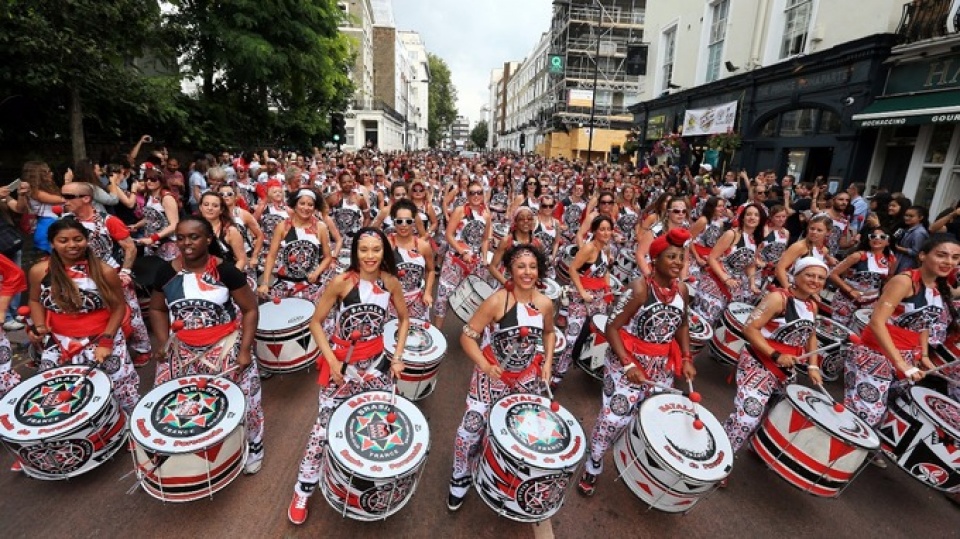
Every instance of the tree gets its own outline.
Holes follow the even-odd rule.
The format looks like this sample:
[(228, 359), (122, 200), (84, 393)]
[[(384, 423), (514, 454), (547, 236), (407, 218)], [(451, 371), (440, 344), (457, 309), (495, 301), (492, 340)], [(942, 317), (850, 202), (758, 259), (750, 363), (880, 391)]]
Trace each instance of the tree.
[(225, 124), (220, 125), (233, 140), (240, 138), (267, 140), (278, 145), (305, 146), (319, 143), (328, 129), (326, 118), (331, 110), (343, 110), (353, 91), (349, 70), (353, 62), (350, 40), (337, 29), (345, 19), (335, 0), (301, 0), (294, 2), (265, 2), (255, 0), (171, 0), (178, 10), (170, 17), (183, 34), (181, 52), (186, 61), (188, 73), (201, 81), (199, 101), (218, 111)]
[(429, 143), (431, 147), (435, 147), (438, 143), (449, 130), (458, 115), (456, 106), (457, 92), (451, 81), (451, 73), (445, 61), (434, 54), (428, 53), (428, 63), (431, 75), (428, 90), (428, 115)]
[(62, 122), (68, 122), (74, 161), (86, 156), (86, 138), (84, 120), (96, 121), (101, 131), (115, 130), (117, 120), (125, 116), (142, 116), (159, 104), (165, 109), (175, 99), (164, 83), (155, 84), (141, 73), (134, 61), (151, 49), (161, 58), (165, 57), (163, 27), (158, 3), (139, 0), (82, 0), (56, 1), (8, 0), (0, 10), (0, 50), (4, 51), (4, 61), (0, 67), (0, 93), (8, 102), (7, 109), (13, 111), (26, 107), (39, 111), (39, 118), (24, 116), (17, 119), (27, 125), (4, 124), (4, 133), (25, 128), (36, 136), (58, 137), (63, 133)]
[(476, 148), (486, 148), (489, 132), (488, 124), (484, 119), (475, 125), (470, 134), (470, 138)]

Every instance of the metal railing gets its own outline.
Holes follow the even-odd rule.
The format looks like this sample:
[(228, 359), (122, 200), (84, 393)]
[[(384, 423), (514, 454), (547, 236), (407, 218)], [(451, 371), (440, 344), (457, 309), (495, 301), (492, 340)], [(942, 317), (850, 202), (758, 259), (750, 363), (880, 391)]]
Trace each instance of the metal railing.
[(937, 37), (948, 35), (946, 25), (950, 10), (952, 0), (914, 0), (904, 5), (900, 22), (897, 32), (899, 44), (906, 44)]
[(569, 20), (594, 24), (629, 26), (642, 26), (645, 21), (645, 10), (641, 9), (623, 9), (617, 6), (608, 7), (604, 7), (603, 11), (596, 5), (589, 6), (574, 6), (569, 9)]

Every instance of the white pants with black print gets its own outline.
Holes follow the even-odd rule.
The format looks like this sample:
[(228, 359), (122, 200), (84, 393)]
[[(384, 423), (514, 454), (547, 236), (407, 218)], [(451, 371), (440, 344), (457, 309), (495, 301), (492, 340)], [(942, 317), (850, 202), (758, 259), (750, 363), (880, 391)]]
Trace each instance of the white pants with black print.
[(734, 401), (735, 409), (722, 425), (731, 443), (734, 454), (745, 444), (761, 423), (772, 397), (782, 392), (786, 385), (793, 382), (795, 374), (782, 382), (771, 372), (745, 347), (739, 357), (736, 374), (737, 391)]
[[(882, 354), (862, 345), (854, 345), (846, 360), (844, 405), (871, 426), (876, 427), (884, 417), (887, 409), (888, 395), (894, 376), (894, 368), (888, 359)], [(919, 358), (914, 350), (900, 350), (901, 356), (910, 366), (914, 366)]]
[[(586, 472), (598, 476), (603, 470), (603, 457), (610, 447), (622, 434), (636, 414), (637, 408), (650, 396), (655, 393), (655, 388), (646, 384), (637, 386), (630, 383), (623, 369), (623, 365), (612, 351), (608, 350), (605, 359), (605, 370), (601, 408), (591, 435), (590, 457), (585, 464)], [(667, 366), (668, 356), (656, 356), (640, 355), (636, 357), (651, 381), (664, 386), (672, 386), (674, 382), (674, 374)]]

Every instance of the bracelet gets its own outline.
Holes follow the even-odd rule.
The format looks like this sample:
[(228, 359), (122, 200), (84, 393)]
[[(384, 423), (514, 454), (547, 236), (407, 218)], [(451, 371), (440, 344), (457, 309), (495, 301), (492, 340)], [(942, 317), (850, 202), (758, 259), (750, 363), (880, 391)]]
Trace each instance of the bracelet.
[(481, 336), (479, 332), (475, 330), (468, 324), (464, 324), (462, 328), (463, 334), (470, 338), (474, 340), (479, 340)]
[(114, 343), (114, 338), (106, 334), (101, 334), (96, 341), (98, 347), (112, 348)]
[(119, 274), (130, 275), (132, 274), (132, 270), (129, 268), (123, 268), (119, 270)]
[(820, 369), (820, 367), (816, 365), (808, 365), (807, 368), (809, 370), (815, 370), (819, 371)]
[(623, 370), (624, 374), (637, 367), (636, 366), (633, 362), (631, 362), (629, 363), (623, 367)]
[(916, 374), (920, 372), (920, 369), (916, 367), (912, 367), (903, 373), (905, 377), (909, 378)]

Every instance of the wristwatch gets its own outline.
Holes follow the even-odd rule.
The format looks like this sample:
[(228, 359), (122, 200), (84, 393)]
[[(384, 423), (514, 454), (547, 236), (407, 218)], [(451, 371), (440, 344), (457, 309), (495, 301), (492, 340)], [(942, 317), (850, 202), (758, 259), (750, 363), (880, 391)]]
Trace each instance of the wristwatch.
[(774, 351), (771, 355), (770, 353), (770, 357), (775, 363), (781, 357), (781, 353), (778, 351)]

